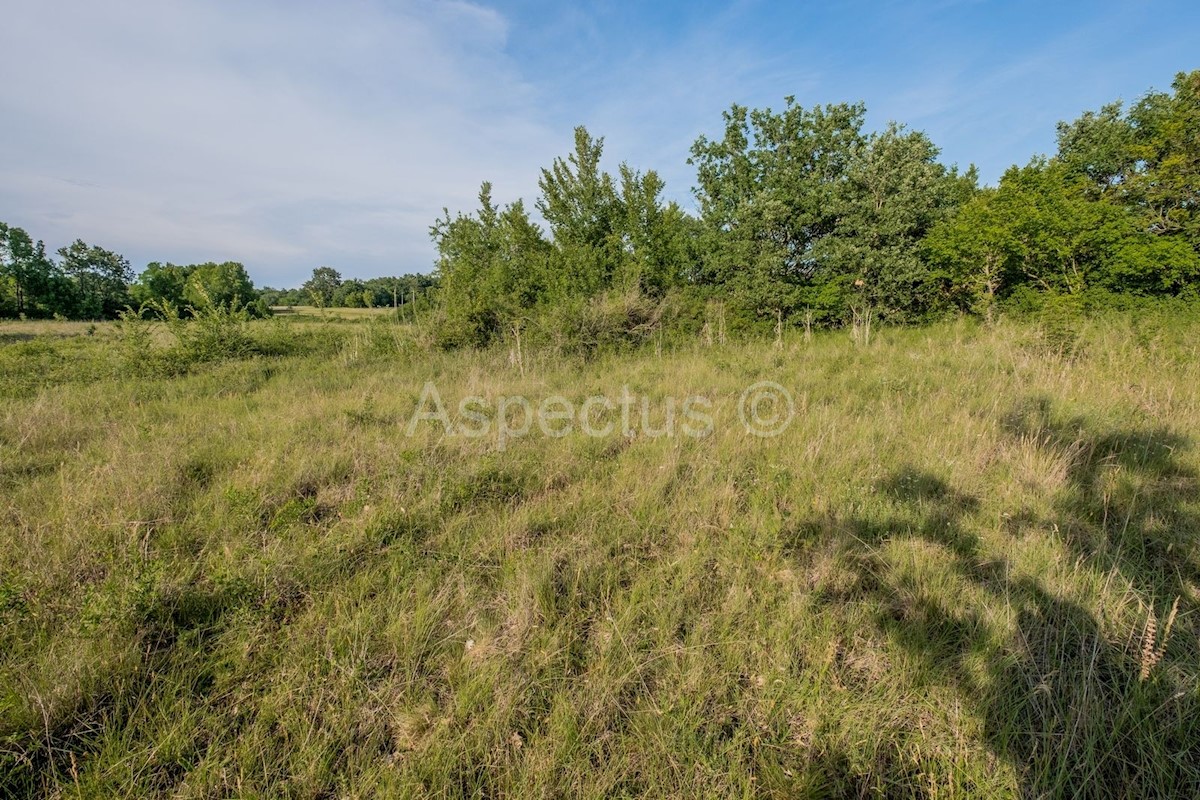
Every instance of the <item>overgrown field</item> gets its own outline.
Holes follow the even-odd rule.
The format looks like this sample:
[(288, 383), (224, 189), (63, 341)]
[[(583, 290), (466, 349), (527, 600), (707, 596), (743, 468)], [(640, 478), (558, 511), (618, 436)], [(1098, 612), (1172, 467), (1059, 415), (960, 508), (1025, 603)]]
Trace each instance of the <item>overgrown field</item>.
[[(750, 343), (677, 342), (583, 360), (537, 351), (434, 352), (407, 326), (379, 321), (262, 322), (182, 340), (136, 326), (0, 325), (0, 796), (97, 797), (1035, 796), (1200, 797), (1200, 403), (1200, 321), (1151, 315), (875, 330), (868, 344), (837, 332)], [(430, 382), (455, 418), (458, 401), (473, 394), (495, 409), (503, 397), (640, 397), (652, 423), (626, 435), (462, 435), (431, 419), (408, 424)], [(787, 387), (797, 413), (779, 437), (747, 434), (735, 410), (745, 387), (766, 379)], [(667, 406), (692, 395), (709, 401), (710, 435), (660, 435)]]

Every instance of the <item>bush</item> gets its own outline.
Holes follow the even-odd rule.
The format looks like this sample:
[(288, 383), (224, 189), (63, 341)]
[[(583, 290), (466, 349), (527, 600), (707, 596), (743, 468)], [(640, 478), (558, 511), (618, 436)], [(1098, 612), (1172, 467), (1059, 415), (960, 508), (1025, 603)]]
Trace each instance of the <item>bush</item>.
[(601, 352), (629, 349), (647, 340), (662, 328), (671, 306), (667, 301), (658, 302), (635, 290), (622, 293), (604, 293), (587, 300), (578, 299), (565, 302), (549, 308), (538, 321), (537, 332), (560, 353), (578, 355), (590, 358)]

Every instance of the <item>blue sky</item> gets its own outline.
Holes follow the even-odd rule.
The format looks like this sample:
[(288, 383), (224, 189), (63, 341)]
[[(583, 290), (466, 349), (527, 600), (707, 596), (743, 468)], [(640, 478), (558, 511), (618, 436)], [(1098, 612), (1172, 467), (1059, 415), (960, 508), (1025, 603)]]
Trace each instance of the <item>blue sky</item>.
[(871, 129), (895, 120), (928, 132), (948, 163), (977, 164), (984, 182), (994, 183), (1008, 166), (1054, 150), (1054, 123), (1115, 99), (1134, 100), (1150, 88), (1167, 89), (1175, 72), (1200, 68), (1200, 4), (1179, 2), (1036, 3), (975, 1), (798, 3), (736, 2), (583, 3), (348, 0), (340, 3), (274, 0), (129, 0), (115, 5), (73, 0), (25, 0), (7, 5), (0, 33), (0, 112), (5, 122), (0, 158), (0, 220), (24, 227), (54, 249), (78, 237), (125, 253), (139, 272), (148, 261), (240, 260), (259, 285), (297, 285), (319, 264), (359, 277), (430, 270), (434, 254), (426, 229), (443, 208), (470, 210), (480, 181), (492, 180), (498, 200), (535, 199), (538, 170), (569, 149), (573, 125), (583, 124), (606, 140), (606, 163), (657, 169), (667, 182), (667, 196), (690, 207), (693, 171), (685, 161), (698, 134), (719, 134), (722, 111), (732, 104), (779, 107), (787, 94), (806, 105), (863, 100)]

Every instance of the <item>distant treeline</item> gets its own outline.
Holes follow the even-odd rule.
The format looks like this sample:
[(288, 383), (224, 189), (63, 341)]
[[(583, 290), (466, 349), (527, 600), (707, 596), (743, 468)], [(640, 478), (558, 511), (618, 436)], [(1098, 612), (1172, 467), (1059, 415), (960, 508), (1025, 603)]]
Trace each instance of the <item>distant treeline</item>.
[(413, 304), (428, 305), (438, 282), (436, 276), (413, 274), (395, 277), (379, 277), (366, 280), (344, 279), (337, 270), (330, 267), (319, 267), (313, 271), (312, 277), (297, 289), (277, 289), (266, 287), (260, 291), (260, 297), (268, 306), (305, 306), (359, 308), (407, 307)]
[(344, 279), (331, 267), (314, 268), (312, 278), (296, 290), (256, 289), (244, 265), (238, 262), (208, 263), (189, 265), (151, 262), (135, 281), (129, 262), (120, 254), (79, 241), (58, 251), (57, 260), (47, 254), (43, 242), (34, 240), (24, 229), (0, 223), (0, 318), (112, 319), (127, 309), (153, 315), (189, 316), (210, 309), (235, 309), (250, 316), (267, 317), (276, 305), (313, 305), (323, 307), (355, 307), (428, 306), (438, 278), (432, 274), (374, 278), (366, 281)]
[(1126, 110), (1117, 102), (1058, 127), (1058, 153), (1006, 171), (997, 188), (978, 188), (974, 167), (962, 172), (938, 163), (939, 151), (926, 134), (893, 124), (881, 132), (863, 132), (865, 106), (841, 104), (804, 108), (789, 97), (781, 111), (733, 106), (724, 116), (724, 135), (695, 141), (689, 162), (697, 168), (698, 217), (662, 200), (663, 183), (655, 172), (639, 173), (623, 163), (614, 177), (599, 168), (603, 142), (578, 127), (573, 153), (542, 171), (537, 209), (550, 227), (546, 235), (519, 201), (500, 208), (484, 182), (478, 211), (440, 218), (432, 228), (442, 285), (437, 329), (445, 345), (478, 345), (526, 331), (581, 343), (711, 323), (715, 308), (729, 328), (848, 323), (861, 314), (906, 323), (953, 311), (990, 316), (1000, 308), (1053, 302), (1106, 303), (1134, 296), (1197, 296), (1200, 276), (1200, 71), (1177, 75), (1171, 92), (1150, 92)]

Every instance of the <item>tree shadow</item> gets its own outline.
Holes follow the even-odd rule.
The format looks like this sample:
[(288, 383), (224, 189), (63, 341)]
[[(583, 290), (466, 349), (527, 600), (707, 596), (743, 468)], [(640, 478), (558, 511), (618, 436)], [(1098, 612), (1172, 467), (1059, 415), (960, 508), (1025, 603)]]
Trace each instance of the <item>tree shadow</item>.
[[(1043, 450), (1050, 461), (1065, 465), (1064, 478), (1046, 516), (1019, 508), (1003, 529), (1039, 529), (1063, 550), (1060, 563), (1071, 565), (1093, 591), (1107, 582), (1110, 597), (1126, 596), (1138, 620), (1155, 619), (1158, 631), (1137, 628), (1118, 640), (1112, 622), (1130, 618), (1130, 609), (1092, 610), (1047, 588), (1041, 576), (1015, 573), (1013, 565), (990, 550), (971, 528), (980, 500), (955, 490), (934, 474), (903, 468), (876, 484), (886, 510), (877, 517), (833, 515), (807, 521), (803, 538), (833, 537), (845, 563), (858, 576), (853, 590), (877, 609), (875, 624), (887, 640), (902, 648), (936, 684), (949, 686), (980, 715), (989, 750), (1012, 766), (1025, 796), (1163, 797), (1200, 796), (1200, 704), (1196, 688), (1197, 660), (1194, 589), (1200, 576), (1192, 543), (1200, 530), (1200, 518), (1193, 507), (1200, 485), (1196, 472), (1178, 459), (1190, 441), (1165, 429), (1103, 430), (1081, 418), (1059, 418), (1047, 400), (1033, 399), (1004, 417), (1002, 430), (1022, 446)], [(964, 588), (963, 597), (948, 597), (944, 586), (926, 587), (920, 569), (901, 569), (888, 546), (907, 541), (926, 547)], [(1174, 632), (1164, 647), (1163, 628), (1173, 616)]]

